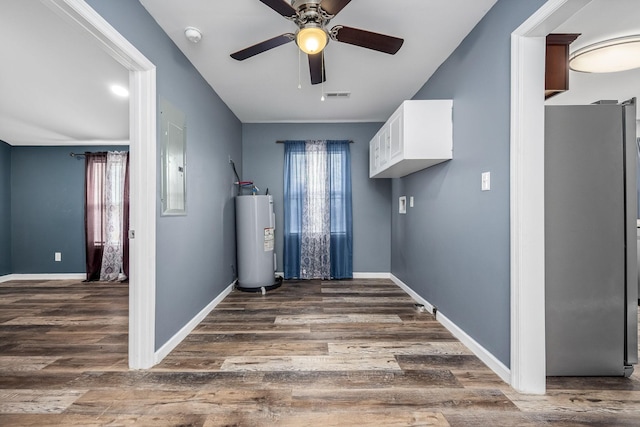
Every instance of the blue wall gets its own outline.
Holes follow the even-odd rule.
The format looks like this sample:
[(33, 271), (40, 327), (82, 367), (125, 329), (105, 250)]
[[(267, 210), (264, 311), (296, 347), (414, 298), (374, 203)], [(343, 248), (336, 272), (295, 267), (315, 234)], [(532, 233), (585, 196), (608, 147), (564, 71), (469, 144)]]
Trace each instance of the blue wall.
[(6, 275), (12, 273), (11, 268), (11, 174), (11, 146), (0, 140), (0, 276)]
[(92, 7), (156, 66), (158, 99), (163, 98), (186, 114), (187, 136), (187, 217), (160, 217), (160, 153), (158, 149), (157, 239), (156, 272), (156, 325), (155, 348), (160, 348), (234, 280), (235, 254), (235, 226), (233, 198), (233, 173), (228, 162), (229, 154), (240, 165), (242, 158), (242, 126), (240, 122), (142, 6), (139, 2), (128, 0), (87, 0)]
[(390, 272), (390, 230), (389, 226), (391, 218), (390, 196), (391, 182), (386, 179), (369, 179), (369, 141), (381, 127), (382, 123), (298, 123), (294, 124), (243, 124), (243, 148), (242, 179), (254, 181), (263, 193), (267, 188), (274, 197), (274, 208), (276, 215), (276, 251), (278, 263), (278, 271), (283, 271), (282, 257), (283, 237), (282, 223), (277, 221), (283, 219), (283, 192), (284, 144), (276, 144), (276, 140), (302, 140), (317, 139), (340, 140), (345, 139), (355, 141), (350, 145), (352, 169), (354, 252), (353, 264), (354, 272)]
[[(128, 151), (128, 146), (110, 146), (36, 147), (13, 146), (11, 150), (11, 209), (12, 273), (17, 274), (60, 273), (85, 273), (84, 213), (84, 160), (70, 157), (69, 152)], [(54, 252), (62, 252), (62, 262), (54, 262)]]
[[(393, 201), (403, 195), (415, 197), (415, 207), (402, 216), (394, 212), (392, 216), (392, 273), (431, 303), (508, 367), (510, 363), (510, 251), (509, 180), (510, 84), (510, 34), (546, 0), (515, 1), (500, 0), (413, 98), (416, 99), (454, 99), (453, 160), (393, 181), (392, 187)], [(481, 172), (491, 171), (491, 191), (481, 192)]]

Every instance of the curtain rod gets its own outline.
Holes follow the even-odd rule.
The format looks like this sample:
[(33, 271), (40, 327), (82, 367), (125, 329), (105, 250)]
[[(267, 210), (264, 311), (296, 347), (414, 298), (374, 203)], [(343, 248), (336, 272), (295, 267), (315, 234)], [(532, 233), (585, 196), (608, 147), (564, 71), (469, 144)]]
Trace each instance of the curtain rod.
[(107, 154), (107, 151), (86, 151), (83, 153), (74, 153), (72, 150), (72, 152), (68, 154), (72, 157), (87, 157), (87, 154)]
[[(288, 141), (282, 140), (277, 140), (276, 143), (278, 144), (285, 143)], [(355, 142), (351, 140), (347, 141), (350, 143), (354, 143)]]
[(70, 152), (70, 157), (78, 157), (76, 158), (86, 157), (87, 154), (91, 154), (106, 153), (104, 154), (108, 153), (104, 151), (94, 152), (85, 151), (84, 153), (78, 153)]

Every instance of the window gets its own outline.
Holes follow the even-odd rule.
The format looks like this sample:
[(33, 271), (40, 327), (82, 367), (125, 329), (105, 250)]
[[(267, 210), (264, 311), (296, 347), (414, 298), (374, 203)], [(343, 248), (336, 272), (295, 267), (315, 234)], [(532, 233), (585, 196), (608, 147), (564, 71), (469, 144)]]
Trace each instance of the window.
[(285, 189), (284, 250), (285, 278), (327, 278), (331, 277), (340, 278), (352, 277), (352, 235), (350, 157), (348, 141), (287, 141), (285, 148)]

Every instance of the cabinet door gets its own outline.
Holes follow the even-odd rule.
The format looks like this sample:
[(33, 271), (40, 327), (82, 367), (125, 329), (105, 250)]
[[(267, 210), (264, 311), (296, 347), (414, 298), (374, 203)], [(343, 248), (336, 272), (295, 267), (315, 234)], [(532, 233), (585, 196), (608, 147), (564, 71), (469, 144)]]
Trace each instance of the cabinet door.
[(390, 140), (389, 129), (386, 125), (380, 132), (379, 136), (380, 156), (380, 161), (379, 165), (380, 169), (384, 169), (388, 164), (390, 156)]
[(379, 142), (377, 134), (370, 142), (370, 177), (375, 175), (378, 171), (379, 165)]
[(403, 152), (402, 123), (402, 119), (403, 115), (399, 112), (394, 116), (390, 119), (389, 128), (389, 135), (390, 143), (389, 141), (390, 151), (389, 158), (392, 163), (397, 160), (401, 159)]

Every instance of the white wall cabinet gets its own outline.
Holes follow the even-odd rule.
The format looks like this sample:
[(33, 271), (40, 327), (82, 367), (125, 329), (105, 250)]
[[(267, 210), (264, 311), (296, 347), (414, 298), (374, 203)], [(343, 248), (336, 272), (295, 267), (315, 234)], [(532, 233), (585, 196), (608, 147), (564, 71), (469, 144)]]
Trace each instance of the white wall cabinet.
[(403, 102), (370, 142), (370, 178), (398, 178), (439, 163), (452, 159), (452, 116), (453, 100), (410, 100)]

